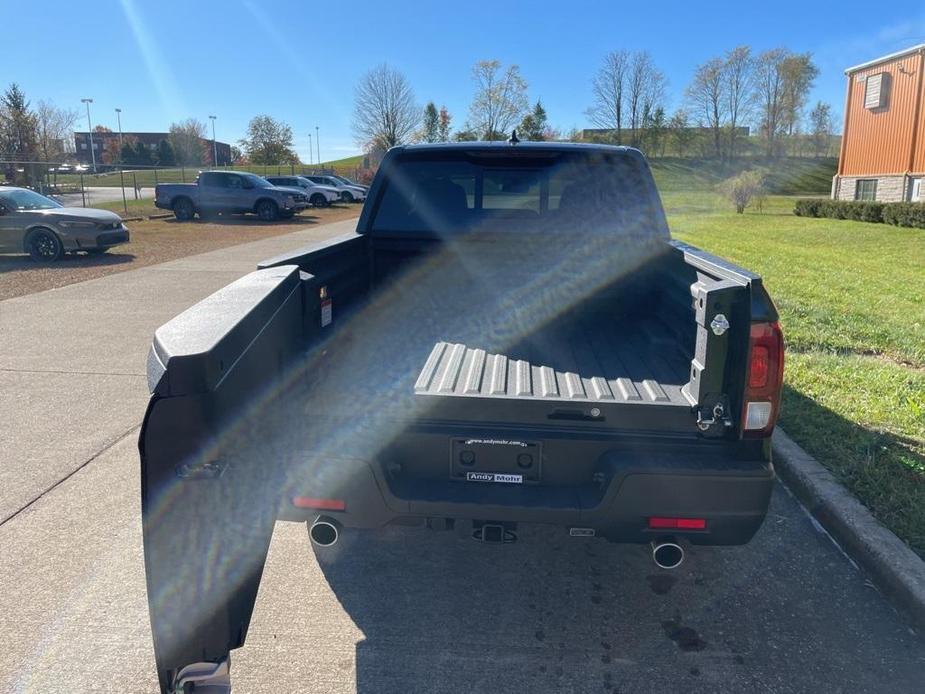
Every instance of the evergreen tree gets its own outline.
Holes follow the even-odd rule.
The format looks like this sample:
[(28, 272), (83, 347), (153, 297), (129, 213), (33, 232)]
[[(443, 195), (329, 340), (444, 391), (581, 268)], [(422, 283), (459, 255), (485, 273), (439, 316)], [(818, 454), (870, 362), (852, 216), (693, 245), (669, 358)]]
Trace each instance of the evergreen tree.
[(152, 160), (150, 150), (141, 141), (137, 141), (134, 148), (134, 164), (139, 165), (148, 165), (152, 164)]
[(125, 142), (122, 146), (120, 151), (121, 157), (120, 156), (121, 163), (130, 165), (137, 164), (136, 157), (136, 150), (129, 142)]
[(163, 138), (159, 143), (158, 148), (158, 164), (161, 166), (173, 166), (176, 164), (176, 160), (173, 149), (169, 141)]
[[(23, 161), (35, 160), (37, 156), (38, 137), (37, 132), (37, 120), (24, 93), (14, 82), (0, 98), (0, 152), (16, 160)], [(28, 185), (42, 177), (43, 166), (35, 164), (21, 164), (11, 163), (4, 165), (7, 179), (16, 182), (21, 180)]]
[(424, 110), (422, 132), (422, 141), (429, 143), (439, 142), (439, 115), (434, 103), (429, 101)]
[(547, 113), (538, 99), (532, 111), (524, 117), (518, 129), (520, 139), (532, 141), (542, 141), (546, 139), (546, 133), (548, 129)]

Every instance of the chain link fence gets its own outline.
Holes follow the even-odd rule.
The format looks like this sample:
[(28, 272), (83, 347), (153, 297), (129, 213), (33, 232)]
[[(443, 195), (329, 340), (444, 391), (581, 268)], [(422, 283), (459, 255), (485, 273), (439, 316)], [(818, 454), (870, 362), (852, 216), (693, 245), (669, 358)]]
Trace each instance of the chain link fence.
[(56, 162), (5, 160), (0, 158), (0, 185), (27, 187), (55, 198), (69, 206), (102, 206), (112, 209), (121, 209), (126, 215), (132, 210), (143, 210), (153, 206), (154, 190), (159, 183), (193, 183), (202, 170), (247, 172), (262, 176), (287, 175), (336, 175), (367, 184), (373, 170), (355, 166), (315, 166), (289, 163), (272, 165), (235, 165), (214, 167), (196, 166), (141, 166), (99, 165), (95, 174), (90, 166), (67, 164)]

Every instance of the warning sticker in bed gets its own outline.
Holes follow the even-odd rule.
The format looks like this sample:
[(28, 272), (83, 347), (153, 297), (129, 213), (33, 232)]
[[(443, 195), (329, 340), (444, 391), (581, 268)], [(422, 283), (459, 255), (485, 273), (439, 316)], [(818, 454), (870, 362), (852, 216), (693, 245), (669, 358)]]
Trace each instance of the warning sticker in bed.
[(483, 482), (487, 482), (523, 484), (523, 476), (519, 474), (491, 473), (486, 472), (466, 472), (466, 481)]
[(332, 300), (328, 298), (321, 301), (321, 327), (328, 326), (332, 321)]

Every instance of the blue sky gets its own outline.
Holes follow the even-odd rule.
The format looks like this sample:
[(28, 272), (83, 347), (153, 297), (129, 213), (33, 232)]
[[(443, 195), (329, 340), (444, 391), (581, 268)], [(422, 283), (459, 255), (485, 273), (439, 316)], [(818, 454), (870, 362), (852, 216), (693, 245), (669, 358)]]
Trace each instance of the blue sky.
[(533, 99), (541, 98), (553, 124), (563, 129), (588, 125), (583, 113), (591, 101), (590, 81), (606, 51), (647, 49), (669, 80), (669, 110), (680, 105), (684, 88), (697, 64), (744, 42), (759, 50), (780, 46), (813, 53), (821, 71), (812, 97), (830, 102), (840, 120), (844, 95), (843, 68), (925, 40), (925, 3), (877, 3), (843, 0), (834, 12), (832, 2), (631, 2), (426, 3), (405, 1), (279, 2), (252, 0), (157, 0), (113, 0), (94, 2), (0, 0), (0, 13), (16, 23), (5, 27), (0, 67), (0, 87), (16, 80), (33, 101), (49, 99), (61, 106), (81, 108), (80, 98), (93, 97), (92, 120), (116, 129), (114, 108), (121, 107), (124, 130), (165, 130), (171, 121), (216, 114), (218, 140), (237, 141), (251, 116), (265, 112), (292, 125), (300, 157), (308, 161), (308, 134), (318, 125), (324, 161), (358, 152), (349, 129), (354, 82), (369, 67), (385, 61), (407, 74), (421, 103), (431, 100), (446, 105), (461, 127), (473, 91), (469, 68), (478, 60), (492, 58), (520, 65)]

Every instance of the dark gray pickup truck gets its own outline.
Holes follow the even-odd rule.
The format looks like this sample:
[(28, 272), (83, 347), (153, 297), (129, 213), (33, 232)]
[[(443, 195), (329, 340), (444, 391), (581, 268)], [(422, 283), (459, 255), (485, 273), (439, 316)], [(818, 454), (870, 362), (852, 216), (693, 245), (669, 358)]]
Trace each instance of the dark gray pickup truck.
[(288, 218), (309, 206), (308, 196), (298, 189), (275, 186), (265, 179), (254, 174), (242, 172), (207, 171), (199, 174), (194, 184), (160, 184), (155, 187), (155, 207), (173, 211), (179, 221), (190, 221), (197, 213), (202, 217), (222, 213), (256, 213), (263, 221), (272, 221), (282, 218)]
[(769, 441), (778, 414), (784, 349), (775, 309), (757, 275), (670, 238), (656, 187), (642, 154), (627, 148), (537, 143), (464, 143), (393, 148), (383, 162), (354, 233), (274, 259), (158, 329), (147, 365), (151, 397), (140, 439), (144, 540), (150, 607), (161, 686), (169, 692), (196, 681), (225, 686), (229, 652), (243, 643), (275, 520), (307, 522), (317, 551), (324, 554), (342, 533), (392, 524), (421, 526), (488, 543), (514, 543), (519, 527), (530, 522), (558, 526), (566, 536), (652, 544), (654, 561), (665, 570), (680, 565), (687, 545), (730, 545), (748, 542), (764, 520), (773, 483)]

